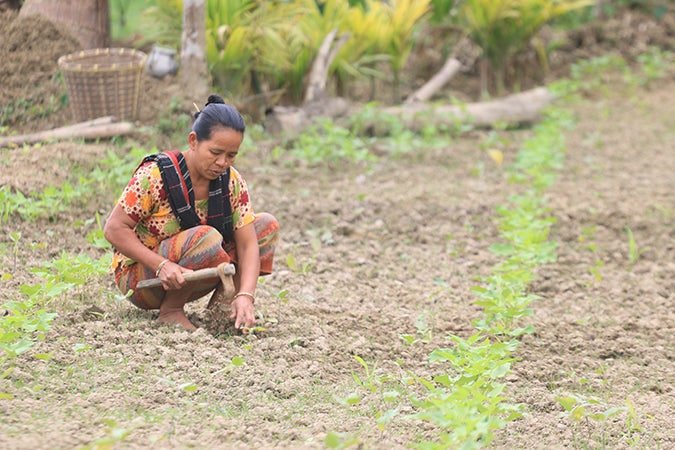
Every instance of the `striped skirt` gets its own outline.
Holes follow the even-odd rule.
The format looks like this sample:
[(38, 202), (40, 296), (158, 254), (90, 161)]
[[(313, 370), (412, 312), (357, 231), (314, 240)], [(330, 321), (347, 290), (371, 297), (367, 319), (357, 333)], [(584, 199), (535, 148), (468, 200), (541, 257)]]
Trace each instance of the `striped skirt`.
[[(186, 268), (193, 270), (215, 267), (222, 263), (237, 263), (236, 247), (234, 243), (228, 243), (223, 246), (222, 236), (216, 229), (207, 225), (200, 225), (189, 229), (182, 231), (160, 243), (154, 250), (162, 256)], [(119, 266), (114, 274), (116, 284), (122, 293), (133, 292), (129, 299), (135, 306), (144, 309), (159, 309), (166, 291), (161, 288), (151, 288), (140, 290), (135, 290), (137, 283), (142, 280), (154, 278), (155, 274), (153, 270), (142, 264), (136, 264)], [(274, 252), (279, 238), (279, 223), (271, 214), (267, 213), (257, 214), (253, 223), (258, 239), (260, 255), (260, 275), (266, 275), (272, 272)], [(195, 283), (190, 301), (200, 298), (214, 290), (220, 281), (216, 279)]]

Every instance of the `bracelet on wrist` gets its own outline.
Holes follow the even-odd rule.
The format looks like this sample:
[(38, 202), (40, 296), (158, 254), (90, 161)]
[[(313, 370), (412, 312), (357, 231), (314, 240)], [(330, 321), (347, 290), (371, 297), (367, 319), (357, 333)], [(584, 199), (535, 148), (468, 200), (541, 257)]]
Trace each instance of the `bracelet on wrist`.
[(155, 272), (155, 277), (157, 278), (159, 275), (162, 269), (169, 261), (168, 259), (165, 259), (161, 262), (160, 262)]
[(252, 301), (252, 303), (255, 303), (255, 295), (249, 292), (241, 291), (237, 293), (236, 293), (234, 297), (235, 298), (240, 296), (244, 296), (249, 297)]

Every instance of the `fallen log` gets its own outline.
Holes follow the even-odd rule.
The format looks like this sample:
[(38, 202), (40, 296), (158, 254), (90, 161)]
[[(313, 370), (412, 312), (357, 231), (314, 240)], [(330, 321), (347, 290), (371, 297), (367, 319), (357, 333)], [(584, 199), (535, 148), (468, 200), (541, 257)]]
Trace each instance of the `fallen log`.
[[(545, 88), (541, 87), (493, 100), (460, 105), (436, 104), (416, 102), (382, 108), (382, 112), (396, 117), (412, 130), (418, 130), (427, 125), (433, 125), (465, 123), (478, 128), (489, 128), (498, 123), (506, 123), (514, 125), (525, 125), (534, 123), (539, 119), (541, 111), (554, 99), (553, 94)], [(349, 104), (344, 98), (329, 98), (299, 107), (274, 107), (268, 111), (265, 121), (265, 129), (272, 134), (283, 139), (292, 139), (313, 125), (319, 117), (336, 119), (358, 113), (360, 106)], [(374, 121), (362, 123), (366, 129), (375, 130), (380, 125)]]
[(336, 97), (334, 98), (325, 98), (313, 101), (301, 107), (295, 107), (275, 106), (267, 111), (264, 123), (264, 129), (271, 134), (286, 140), (294, 139), (299, 134), (305, 131), (315, 123), (317, 118), (338, 118), (346, 114), (349, 110), (349, 103), (345, 98)]
[[(382, 108), (383, 113), (396, 116), (410, 129), (420, 129), (426, 125), (468, 123), (476, 127), (490, 127), (498, 123), (507, 123), (516, 125), (533, 123), (538, 120), (541, 110), (553, 100), (553, 96), (546, 88), (537, 88), (490, 101), (471, 103), (460, 105), (445, 105), (431, 104), (426, 102), (438, 91), (464, 66), (456, 56), (450, 56), (439, 72), (420, 88), (414, 92), (400, 105)], [(343, 116), (358, 113), (360, 106), (350, 104), (346, 99), (329, 97), (326, 92), (326, 83), (329, 68), (337, 52), (348, 39), (347, 34), (337, 38), (337, 30), (332, 30), (324, 39), (315, 59), (309, 78), (310, 79), (303, 106), (275, 106), (267, 109), (263, 126), (271, 134), (283, 140), (291, 140), (314, 124), (318, 118), (338, 119)], [(367, 130), (375, 130), (379, 124), (373, 122), (363, 124)]]
[(12, 136), (0, 137), (0, 148), (4, 147), (35, 143), (48, 140), (89, 139), (106, 138), (116, 136), (129, 134), (135, 130), (134, 124), (127, 122), (116, 122), (115, 118), (111, 116), (99, 118), (67, 126), (39, 132)]
[(479, 128), (492, 126), (497, 123), (505, 123), (517, 125), (535, 123), (540, 117), (540, 113), (554, 98), (553, 94), (545, 88), (541, 87), (484, 102), (469, 103), (462, 105), (435, 105), (423, 103), (413, 103), (385, 108), (382, 112), (399, 117), (409, 128), (419, 129), (426, 125), (435, 124), (450, 124), (458, 122), (467, 123)]

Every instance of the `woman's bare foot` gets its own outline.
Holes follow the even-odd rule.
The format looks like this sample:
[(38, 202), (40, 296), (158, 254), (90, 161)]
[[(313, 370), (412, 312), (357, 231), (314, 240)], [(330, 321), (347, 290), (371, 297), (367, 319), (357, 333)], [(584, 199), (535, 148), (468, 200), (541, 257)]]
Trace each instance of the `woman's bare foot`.
[(185, 330), (192, 331), (197, 329), (189, 320), (185, 314), (184, 310), (185, 300), (185, 292), (181, 290), (167, 292), (159, 309), (159, 321), (163, 323), (174, 324), (182, 326)]
[(182, 309), (180, 310), (169, 311), (163, 312), (160, 309), (159, 321), (163, 323), (179, 325), (183, 327), (186, 331), (193, 331), (197, 329), (190, 321), (187, 317)]

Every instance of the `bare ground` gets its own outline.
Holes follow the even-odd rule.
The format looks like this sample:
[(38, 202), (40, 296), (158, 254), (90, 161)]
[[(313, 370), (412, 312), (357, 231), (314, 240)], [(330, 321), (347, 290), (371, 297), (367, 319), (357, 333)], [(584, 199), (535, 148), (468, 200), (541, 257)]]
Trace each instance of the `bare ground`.
[[(106, 438), (118, 448), (323, 448), (326, 432), (342, 432), (356, 438), (364, 448), (400, 448), (433, 435), (431, 426), (403, 418), (414, 411), (405, 397), (423, 392), (410, 375), (427, 376), (439, 370), (426, 359), (433, 348), (449, 345), (446, 334), (470, 335), (479, 312), (470, 289), (498, 260), (487, 248), (498, 240), (495, 207), (518, 189), (480, 147), (485, 134), (475, 131), (441, 149), (430, 149), (381, 160), (369, 167), (352, 163), (329, 167), (298, 167), (273, 158), (265, 145), (243, 155), (237, 163), (251, 185), (256, 209), (275, 213), (283, 229), (275, 272), (260, 285), (258, 307), (265, 330), (256, 336), (232, 336), (227, 328), (215, 329), (204, 310), (205, 300), (194, 303), (189, 316), (203, 327), (193, 334), (158, 325), (153, 312), (142, 312), (110, 296), (114, 292), (109, 277), (94, 277), (87, 286), (47, 305), (59, 315), (46, 339), (16, 361), (16, 368), (0, 382), (0, 392), (12, 393), (13, 399), (0, 399), (0, 447), (18, 449), (76, 449)], [(675, 77), (634, 91), (618, 86), (573, 105), (577, 126), (567, 133), (566, 166), (546, 195), (556, 220), (551, 237), (559, 243), (557, 262), (542, 267), (531, 290), (542, 298), (533, 304), (535, 333), (523, 338), (505, 391), (509, 401), (523, 404), (526, 414), (498, 433), (491, 448), (675, 448), (672, 418), (675, 412), (675, 221), (675, 149)], [(40, 281), (28, 270), (62, 254), (102, 256), (84, 237), (96, 225), (86, 221), (107, 212), (118, 192), (100, 192), (96, 201), (50, 218), (24, 222), (15, 217), (2, 224), (0, 272), (14, 275), (0, 285), (1, 299), (20, 298), (19, 286)], [(98, 144), (62, 143), (2, 151), (0, 184), (28, 192), (49, 184), (61, 184), (70, 165), (88, 166), (110, 149), (126, 151), (104, 142)], [(601, 412), (630, 402), (636, 413), (623, 412), (605, 421), (584, 420), (576, 426), (555, 398), (572, 394), (599, 402), (590, 409)], [(509, 132), (504, 165), (509, 166), (528, 130)], [(406, 346), (399, 335), (416, 333), (427, 324), (430, 342)], [(631, 228), (641, 254), (636, 262), (629, 261), (627, 227)], [(401, 412), (391, 423), (378, 427), (377, 413), (397, 407)], [(308, 270), (291, 270), (284, 261), (290, 254)], [(353, 356), (363, 357), (374, 374), (371, 378)], [(21, 243), (16, 250), (8, 235), (20, 230)], [(384, 392), (401, 392), (394, 402), (383, 401)], [(354, 406), (344, 404), (352, 393), (363, 399)], [(44, 361), (33, 356), (47, 352), (52, 357)], [(244, 365), (231, 364), (239, 356)]]
[[(238, 165), (251, 181), (258, 209), (275, 212), (284, 228), (276, 272), (262, 283), (259, 307), (267, 330), (258, 337), (219, 336), (203, 329), (191, 334), (156, 325), (155, 316), (109, 298), (110, 280), (94, 279), (86, 291), (49, 306), (60, 314), (51, 333), (34, 351), (53, 354), (49, 362), (23, 356), (3, 386), (15, 399), (0, 401), (2, 419), (0, 445), (15, 448), (76, 448), (106, 435), (105, 419), (130, 432), (122, 448), (230, 448), (243, 447), (320, 448), (328, 430), (355, 434), (367, 448), (401, 448), (429, 432), (427, 425), (400, 420), (380, 432), (374, 415), (385, 406), (380, 395), (411, 374), (434, 373), (426, 355), (449, 334), (469, 335), (477, 311), (469, 288), (496, 262), (487, 247), (498, 240), (494, 209), (513, 189), (503, 171), (478, 149), (478, 134), (454, 142), (450, 147), (381, 160), (370, 169), (346, 164), (338, 168), (295, 169), (278, 162), (267, 163), (264, 152), (247, 154)], [(552, 236), (560, 244), (558, 262), (543, 267), (531, 290), (542, 298), (534, 304), (534, 334), (524, 338), (507, 387), (511, 401), (525, 403), (527, 414), (500, 432), (493, 448), (574, 448), (575, 439), (593, 447), (630, 448), (625, 414), (601, 423), (583, 422), (576, 428), (554, 398), (572, 393), (603, 402), (601, 410), (631, 402), (639, 419), (638, 448), (669, 448), (675, 446), (671, 429), (675, 398), (673, 390), (675, 260), (672, 138), (675, 133), (672, 111), (675, 83), (671, 80), (650, 90), (599, 97), (578, 106), (579, 125), (567, 135), (568, 148), (565, 169), (547, 195), (557, 221)], [(90, 219), (96, 210), (87, 209), (32, 223), (8, 222), (2, 228), (23, 233), (15, 278), (3, 286), (4, 295), (15, 297), (17, 285), (35, 280), (21, 269), (37, 265), (62, 251), (95, 253), (83, 238), (88, 226), (71, 227), (73, 219)], [(30, 164), (67, 144), (30, 148), (22, 161), (12, 152), (8, 173), (41, 169)], [(399, 334), (414, 334), (420, 318), (433, 330), (431, 343), (404, 346)], [(375, 372), (376, 393), (356, 384), (351, 373), (367, 377), (353, 356), (361, 356)], [(630, 227), (642, 252), (636, 263), (630, 264), (625, 227)], [(290, 270), (283, 261), (291, 253), (299, 263), (312, 263), (306, 273)], [(86, 147), (79, 145), (57, 154), (75, 162)], [(355, 392), (364, 398), (359, 405), (348, 407), (337, 401)], [(13, 253), (5, 250), (1, 264), (5, 271), (13, 268)], [(201, 302), (192, 311), (194, 321), (206, 323)], [(245, 360), (243, 367), (229, 365), (236, 355)], [(92, 305), (104, 311), (102, 316), (87, 314)], [(180, 390), (182, 383), (194, 383), (196, 391)], [(83, 353), (73, 351), (77, 343), (91, 347)], [(277, 298), (281, 290), (288, 290), (287, 298)], [(402, 412), (412, 412), (402, 401)]]

